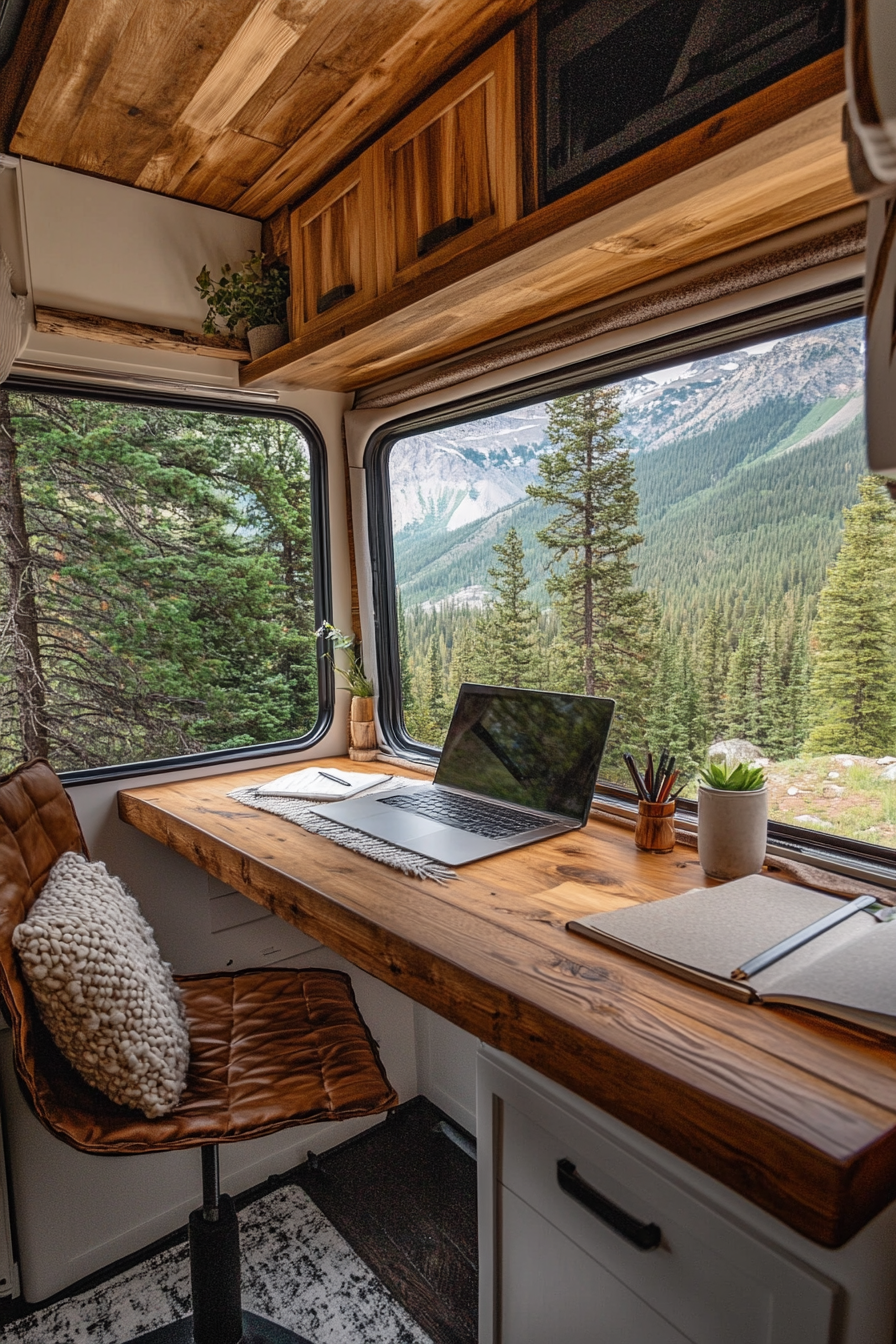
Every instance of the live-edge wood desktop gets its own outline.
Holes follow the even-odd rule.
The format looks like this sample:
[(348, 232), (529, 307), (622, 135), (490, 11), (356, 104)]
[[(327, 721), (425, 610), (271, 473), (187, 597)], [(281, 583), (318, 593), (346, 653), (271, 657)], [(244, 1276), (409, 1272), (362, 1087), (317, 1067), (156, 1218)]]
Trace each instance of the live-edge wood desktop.
[[(226, 796), (232, 789), (277, 777), (283, 766), (125, 790), (118, 795), (121, 817), (393, 987), (630, 1125), (822, 1245), (840, 1246), (896, 1197), (896, 1045), (797, 1010), (738, 1004), (609, 951), (565, 930), (566, 920), (599, 909), (606, 893), (648, 902), (708, 883), (691, 848), (656, 857), (636, 851), (630, 830), (593, 820), (582, 830), (462, 867), (456, 880), (444, 885), (409, 877)], [(334, 757), (328, 763), (365, 769)]]

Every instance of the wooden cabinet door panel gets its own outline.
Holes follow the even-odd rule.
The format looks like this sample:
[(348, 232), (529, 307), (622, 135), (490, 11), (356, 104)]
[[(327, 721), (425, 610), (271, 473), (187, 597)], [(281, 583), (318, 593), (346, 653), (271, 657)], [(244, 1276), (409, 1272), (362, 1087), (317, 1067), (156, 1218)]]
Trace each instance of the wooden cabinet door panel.
[(484, 240), (516, 219), (517, 185), (517, 155), (514, 110), (514, 50), (512, 34), (478, 59), (401, 122), (377, 144), (377, 226), (381, 290), (411, 281), (424, 272)]
[(347, 168), (305, 203), (291, 213), (291, 249), (293, 272), (293, 338), (323, 322), (332, 322), (376, 295), (376, 254), (373, 234), (374, 196), (371, 157), (368, 153)]

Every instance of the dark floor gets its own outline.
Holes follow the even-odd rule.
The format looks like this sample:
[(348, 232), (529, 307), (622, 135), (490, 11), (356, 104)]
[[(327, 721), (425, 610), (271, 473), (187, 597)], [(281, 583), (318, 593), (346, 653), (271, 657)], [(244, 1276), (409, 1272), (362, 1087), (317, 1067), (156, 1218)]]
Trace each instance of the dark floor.
[[(378, 1127), (241, 1195), (234, 1201), (239, 1209), (286, 1183), (300, 1185), (436, 1344), (475, 1344), (477, 1337), (477, 1222), (475, 1162), (455, 1140), (470, 1148), (473, 1141), (429, 1101), (420, 1096), (394, 1110)], [(0, 1299), (0, 1330), (45, 1305), (87, 1291), (187, 1237), (185, 1228), (71, 1286), (66, 1292), (40, 1303)]]

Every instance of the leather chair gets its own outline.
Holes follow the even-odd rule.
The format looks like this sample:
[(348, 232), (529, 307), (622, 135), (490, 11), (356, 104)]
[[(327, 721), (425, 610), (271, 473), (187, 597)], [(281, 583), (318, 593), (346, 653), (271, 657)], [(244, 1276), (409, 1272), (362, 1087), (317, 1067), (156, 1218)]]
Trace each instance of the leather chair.
[(193, 1316), (139, 1337), (142, 1344), (307, 1344), (297, 1334), (241, 1309), (238, 1225), (231, 1199), (219, 1193), (217, 1145), (265, 1135), (290, 1126), (376, 1114), (395, 1106), (398, 1100), (382, 1068), (375, 1045), (357, 1009), (348, 976), (327, 970), (269, 969), (175, 977), (182, 992), (191, 1043), (191, 1059), (186, 1089), (176, 1109), (157, 1120), (116, 1104), (85, 1082), (57, 1049), (42, 1022), (20, 971), (12, 943), (13, 930), (26, 916), (57, 858), (67, 850), (88, 853), (77, 819), (61, 783), (46, 761), (34, 760), (0, 780), (0, 993), (12, 1031), (15, 1065), (25, 1096), (38, 1119), (57, 1137), (83, 1153), (129, 1155), (199, 1146), (202, 1158), (203, 1206), (190, 1216), (189, 1229)]

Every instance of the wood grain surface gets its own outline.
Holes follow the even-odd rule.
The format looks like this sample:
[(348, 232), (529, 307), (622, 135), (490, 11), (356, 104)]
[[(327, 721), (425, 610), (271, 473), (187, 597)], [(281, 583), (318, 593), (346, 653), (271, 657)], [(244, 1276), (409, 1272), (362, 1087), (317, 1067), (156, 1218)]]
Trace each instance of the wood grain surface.
[(485, 238), (477, 248), (461, 252), (415, 276), (415, 284), (391, 288), (341, 318), (337, 317), (242, 370), (244, 383), (350, 390), (391, 378), (654, 279), (855, 204), (841, 134), (843, 94), (836, 94), (748, 138), (725, 144), (724, 118), (699, 129), (708, 140), (692, 145), (695, 162), (665, 146)]
[(8, 100), (0, 91), (0, 125), (8, 123), (15, 153), (251, 216), (266, 217), (318, 185), (354, 153), (532, 4), (532, 0), (323, 0), (59, 0), (39, 0), (29, 6), (36, 18), (23, 36), (21, 69), (13, 71)]
[(155, 349), (171, 350), (240, 362), (249, 362), (250, 355), (247, 341), (238, 337), (223, 335), (212, 336), (111, 318), (35, 305), (35, 326), (38, 331), (58, 335), (79, 337), (109, 343)]
[(659, 856), (637, 852), (630, 832), (603, 823), (459, 869), (458, 880), (442, 886), (409, 878), (271, 816), (227, 799), (230, 789), (276, 777), (282, 766), (124, 791), (118, 796), (120, 816), (375, 976), (631, 1125), (821, 1244), (839, 1246), (896, 1196), (896, 1050), (892, 1042), (797, 1010), (738, 1004), (633, 961), (565, 931), (568, 918), (631, 901), (651, 901), (710, 883), (690, 849)]

